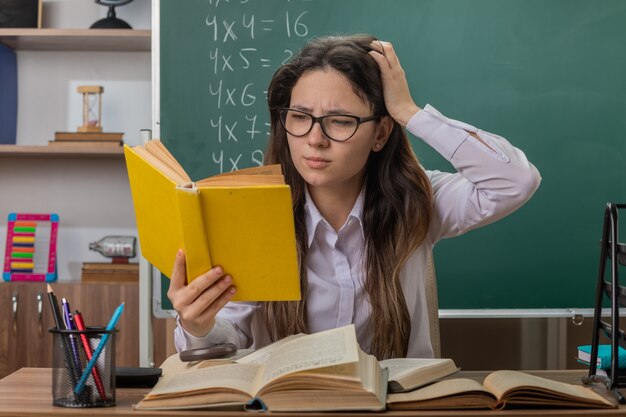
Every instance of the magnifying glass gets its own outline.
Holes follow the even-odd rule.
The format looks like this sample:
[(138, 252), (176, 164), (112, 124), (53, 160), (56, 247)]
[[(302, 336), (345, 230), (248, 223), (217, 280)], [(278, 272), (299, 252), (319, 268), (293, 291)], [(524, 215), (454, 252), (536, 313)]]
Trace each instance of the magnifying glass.
[(200, 361), (200, 360), (213, 359), (228, 357), (237, 352), (237, 347), (232, 343), (223, 343), (221, 344), (217, 344), (206, 347), (187, 350), (180, 352), (179, 357), (181, 361), (185, 362)]

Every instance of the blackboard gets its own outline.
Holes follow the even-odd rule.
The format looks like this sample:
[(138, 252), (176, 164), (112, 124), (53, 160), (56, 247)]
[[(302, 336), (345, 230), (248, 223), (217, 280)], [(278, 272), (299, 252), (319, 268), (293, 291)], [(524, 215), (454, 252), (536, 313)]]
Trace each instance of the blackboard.
[[(447, 115), (501, 135), (523, 150), (541, 173), (544, 181), (532, 200), (518, 211), (499, 222), (457, 238), (440, 242), (434, 251), (441, 309), (560, 309), (592, 307), (599, 256), (599, 242), (605, 202), (626, 200), (626, 2), (615, 0), (596, 2), (577, 0), (160, 0), (160, 134), (194, 179), (260, 163), (267, 138), (266, 87), (275, 69), (308, 39), (321, 35), (364, 32), (392, 42), (406, 71), (413, 96), (419, 105), (431, 104)], [(451, 165), (418, 139), (411, 140), (422, 165), (428, 169), (451, 170)]]

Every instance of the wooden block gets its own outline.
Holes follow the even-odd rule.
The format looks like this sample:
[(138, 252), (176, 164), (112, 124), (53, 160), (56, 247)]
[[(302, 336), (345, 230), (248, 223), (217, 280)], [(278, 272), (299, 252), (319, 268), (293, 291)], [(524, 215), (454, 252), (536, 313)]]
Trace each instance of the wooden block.
[(82, 282), (138, 282), (139, 276), (139, 267), (138, 263), (119, 264), (107, 263), (83, 263), (81, 278)]

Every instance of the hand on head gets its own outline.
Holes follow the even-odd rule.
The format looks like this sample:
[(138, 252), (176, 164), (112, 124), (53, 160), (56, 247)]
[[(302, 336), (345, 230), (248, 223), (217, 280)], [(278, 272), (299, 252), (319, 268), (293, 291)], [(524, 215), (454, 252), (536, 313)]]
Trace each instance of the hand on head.
[(232, 278), (228, 275), (224, 275), (222, 268), (218, 266), (201, 275), (187, 285), (186, 263), (183, 251), (179, 250), (175, 260), (169, 288), (167, 295), (178, 315), (182, 326), (187, 332), (196, 337), (202, 337), (208, 334), (214, 326), (216, 315), (234, 295), (236, 290), (232, 283)]
[(377, 40), (369, 44), (372, 49), (369, 53), (375, 60), (380, 68), (385, 104), (391, 117), (403, 126), (406, 126), (410, 118), (420, 109), (415, 103), (411, 96), (404, 71), (402, 67), (391, 43)]

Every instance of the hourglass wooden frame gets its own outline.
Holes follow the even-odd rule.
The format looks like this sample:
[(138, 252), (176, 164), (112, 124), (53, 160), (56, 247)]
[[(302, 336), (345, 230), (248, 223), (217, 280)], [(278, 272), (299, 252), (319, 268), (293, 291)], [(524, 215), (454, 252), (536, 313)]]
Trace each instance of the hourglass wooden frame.
[[(78, 127), (78, 132), (99, 133), (103, 131), (101, 122), (102, 110), (102, 94), (104, 90), (102, 86), (78, 86), (77, 91), (83, 95), (83, 125)], [(95, 119), (95, 124), (90, 118), (90, 112), (92, 103), (97, 103), (97, 119)], [(92, 96), (97, 94), (97, 101), (91, 101), (90, 96)]]

